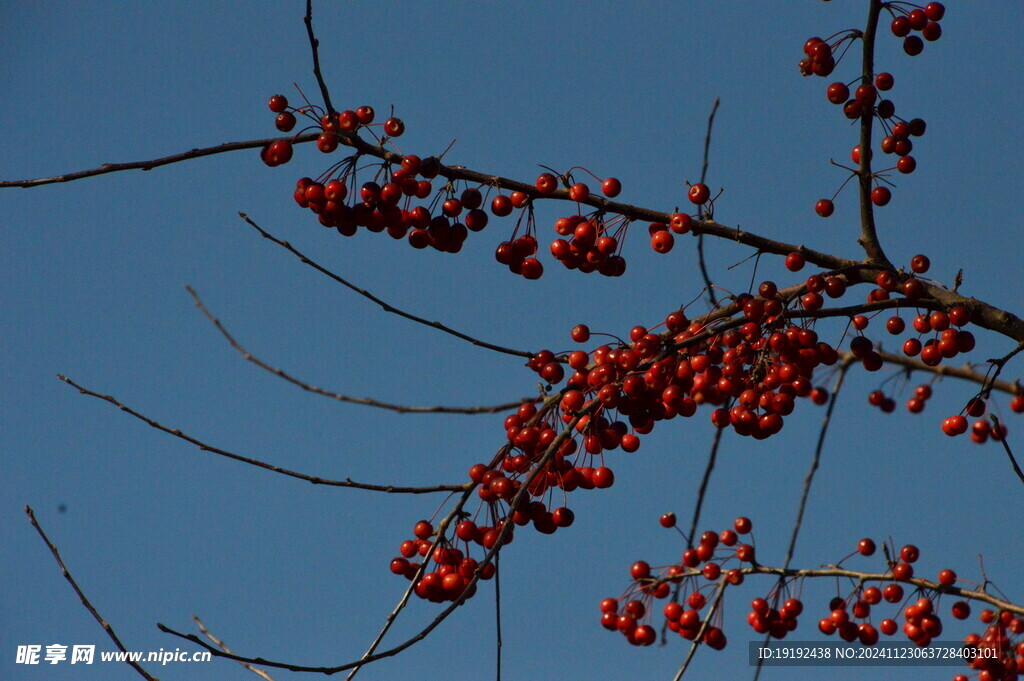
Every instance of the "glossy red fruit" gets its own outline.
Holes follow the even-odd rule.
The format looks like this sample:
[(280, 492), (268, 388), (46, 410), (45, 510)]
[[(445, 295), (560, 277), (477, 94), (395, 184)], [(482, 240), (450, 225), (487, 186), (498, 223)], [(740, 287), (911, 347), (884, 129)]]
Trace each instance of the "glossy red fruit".
[(683, 213), (674, 213), (671, 217), (669, 224), (670, 229), (677, 234), (684, 234), (690, 231), (691, 227), (692, 219), (690, 215)]
[(834, 206), (833, 201), (826, 199), (820, 199), (815, 205), (815, 210), (818, 215), (822, 217), (828, 217), (832, 215), (834, 211)]
[(690, 202), (696, 205), (702, 205), (708, 201), (710, 197), (710, 190), (706, 184), (698, 183), (691, 186), (687, 195)]
[(509, 197), (498, 193), (491, 201), (491, 212), (498, 217), (503, 217), (511, 214), (513, 207), (512, 203)]
[(873, 189), (871, 193), (871, 201), (877, 206), (885, 206), (891, 201), (891, 192), (887, 187), (879, 186)]
[(966, 418), (960, 414), (946, 418), (943, 422), (942, 427), (943, 432), (949, 436), (956, 436), (965, 433), (968, 426)]
[(665, 230), (655, 232), (651, 239), (651, 245), (653, 249), (659, 253), (667, 253), (674, 247), (674, 238), (672, 232)]
[(391, 137), (399, 137), (404, 133), (405, 129), (404, 123), (400, 118), (392, 117), (386, 120), (384, 124), (384, 132)]
[(936, 22), (941, 20), (944, 16), (945, 8), (943, 4), (939, 2), (930, 2), (925, 6), (924, 11), (928, 20)]
[(538, 176), (535, 185), (538, 190), (541, 194), (548, 195), (554, 193), (558, 187), (558, 180), (553, 174), (546, 172)]
[(279, 113), (275, 120), (275, 125), (277, 129), (283, 132), (290, 132), (294, 127), (296, 123), (295, 115), (290, 112), (284, 111), (286, 112)]
[(267, 147), (262, 158), (268, 166), (276, 166), (286, 163), (291, 160), (293, 153), (292, 143), (287, 140), (276, 140)]
[(790, 252), (785, 259), (785, 265), (787, 269), (793, 272), (797, 272), (803, 268), (805, 264), (805, 258), (800, 252)]
[(579, 202), (586, 201), (590, 195), (589, 187), (584, 183), (576, 183), (569, 188), (569, 198), (574, 201)]
[(842, 105), (848, 100), (850, 95), (849, 89), (843, 82), (835, 82), (828, 86), (826, 93), (828, 100), (832, 103), (838, 105)]
[(871, 538), (863, 538), (858, 544), (858, 551), (861, 555), (870, 556), (874, 554), (876, 550), (876, 544)]
[(275, 113), (280, 113), (286, 110), (288, 106), (288, 102), (285, 96), (280, 94), (276, 94), (269, 99), (268, 105), (270, 110)]
[(617, 178), (611, 177), (606, 179), (602, 183), (602, 193), (609, 198), (617, 197), (620, 193), (622, 188), (621, 183)]

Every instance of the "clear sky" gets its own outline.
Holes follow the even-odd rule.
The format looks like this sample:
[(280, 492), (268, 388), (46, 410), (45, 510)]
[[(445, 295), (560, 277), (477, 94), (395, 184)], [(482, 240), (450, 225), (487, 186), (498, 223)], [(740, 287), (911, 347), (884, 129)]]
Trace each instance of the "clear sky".
[[(340, 664), (361, 656), (406, 585), (387, 566), (416, 521), (433, 513), (440, 499), (318, 488), (201, 452), (57, 381), (58, 372), (215, 445), (311, 474), (401, 485), (462, 482), (471, 464), (489, 459), (503, 440), (502, 416), (405, 416), (311, 396), (241, 360), (194, 307), (183, 286), (190, 283), (244, 345), (269, 362), (336, 392), (411, 404), (494, 404), (534, 393), (537, 377), (519, 362), (396, 318), (311, 270), (243, 225), (239, 211), (388, 302), (487, 340), (516, 347), (570, 349), (569, 328), (578, 323), (621, 335), (635, 324), (653, 325), (701, 289), (693, 239), (681, 238), (667, 256), (650, 251), (640, 224), (627, 244), (628, 273), (614, 280), (565, 271), (544, 254), (548, 273), (537, 283), (514, 277), (493, 261), (493, 250), (514, 228), (510, 220), (494, 221), (456, 256), (420, 251), (372, 233), (346, 239), (322, 229), (289, 198), (297, 176), (318, 174), (329, 162), (308, 145), (286, 166), (269, 170), (254, 150), (28, 190), (2, 190), (0, 426), (0, 679), (133, 679), (128, 667), (15, 666), (17, 644), (111, 644), (72, 593), (21, 510), (30, 503), (91, 600), (132, 650), (174, 649), (180, 643), (156, 630), (155, 621), (192, 632), (193, 612), (236, 651), (309, 664)], [(393, 107), (406, 123), (402, 152), (437, 155), (456, 139), (446, 161), (532, 182), (541, 163), (561, 170), (577, 164), (622, 179), (624, 201), (668, 211), (685, 201), (685, 180), (697, 180), (707, 114), (719, 96), (708, 184), (726, 188), (715, 209), (720, 222), (845, 256), (859, 257), (855, 195), (844, 191), (832, 218), (822, 221), (811, 208), (845, 179), (827, 160), (846, 161), (857, 133), (825, 98), (826, 80), (801, 78), (796, 67), (806, 38), (863, 25), (865, 1), (778, 3), (317, 3), (324, 69), (337, 107)], [(6, 115), (0, 179), (36, 177), (275, 134), (266, 98), (275, 93), (316, 95), (299, 1), (254, 3), (6, 3), (0, 61)], [(1024, 192), (1019, 125), (1022, 4), (950, 2), (942, 39), (911, 60), (886, 29), (879, 38), (878, 68), (895, 74), (897, 112), (928, 120), (914, 175), (898, 178), (893, 202), (877, 212), (881, 239), (897, 264), (926, 252), (935, 278), (948, 284), (963, 267), (964, 292), (1022, 313), (1019, 274), (1024, 264), (1018, 202)], [(988, 576), (1010, 596), (1021, 600), (1021, 488), (999, 447), (946, 438), (938, 424), (974, 394), (972, 387), (946, 380), (920, 416), (901, 407), (920, 377), (884, 384), (901, 406), (884, 416), (865, 399), (891, 372), (853, 374), (837, 408), (794, 564), (812, 566), (837, 561), (864, 536), (920, 545), (922, 575), (947, 567), (975, 580), (981, 553)], [(598, 602), (627, 585), (629, 564), (641, 557), (658, 564), (677, 560), (683, 542), (656, 522), (669, 509), (689, 519), (712, 435), (705, 411), (659, 426), (635, 455), (615, 453), (613, 489), (571, 496), (577, 524), (550, 537), (523, 531), (502, 558), (504, 679), (670, 678), (687, 651), (681, 640), (642, 651), (598, 627)], [(723, 529), (739, 514), (753, 518), (761, 561), (781, 562), (823, 410), (803, 404), (781, 435), (759, 443), (726, 434), (706, 503), (702, 529)], [(490, 586), (418, 646), (364, 670), (360, 678), (487, 678), (494, 670), (493, 599)], [(727, 650), (697, 656), (696, 675), (746, 676), (747, 603), (770, 588), (769, 580), (752, 580), (726, 597)], [(744, 250), (713, 240), (706, 245), (717, 282), (745, 290), (752, 273)], [(228, 662), (149, 669), (161, 679), (247, 679), (253, 674)], [(815, 640), (832, 586), (807, 584), (800, 637)], [(886, 678), (893, 670), (768, 670), (763, 678)], [(386, 641), (398, 643), (430, 620), (437, 606), (415, 602)], [(1012, 342), (980, 333), (974, 362), (1006, 353)], [(763, 257), (758, 276), (790, 284), (778, 259)], [(560, 208), (540, 206), (537, 212), (545, 246)], [(954, 669), (900, 670), (903, 679), (947, 679)], [(1024, 428), (999, 399), (1013, 436)], [(946, 617), (950, 639), (970, 630)], [(836, 340), (842, 328), (822, 325), (819, 333)], [(852, 61), (839, 67), (847, 80), (859, 69)], [(881, 558), (850, 563), (880, 569)]]

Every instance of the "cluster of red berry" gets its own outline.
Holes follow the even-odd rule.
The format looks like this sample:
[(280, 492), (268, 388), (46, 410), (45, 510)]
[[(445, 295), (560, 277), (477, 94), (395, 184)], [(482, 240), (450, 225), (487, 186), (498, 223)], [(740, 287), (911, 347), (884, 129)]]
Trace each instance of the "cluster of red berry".
[[(390, 566), (391, 572), (413, 580), (422, 564), (409, 559), (431, 556), (423, 562), (434, 564), (434, 569), (425, 571), (422, 577), (415, 585), (414, 592), (418, 597), (434, 602), (454, 601), (463, 595), (479, 566), (475, 559), (465, 556), (463, 551), (446, 543), (440, 543), (431, 551), (433, 544), (431, 537), (436, 533), (431, 523), (421, 519), (413, 528), (414, 539), (402, 541), (399, 551), (400, 555), (392, 560)], [(470, 521), (465, 521), (458, 526), (456, 534), (466, 542), (472, 541), (487, 546), (488, 540), (492, 547), (497, 539), (497, 532), (494, 528), (478, 527)], [(480, 572), (480, 578), (486, 580), (491, 579), (495, 572), (494, 564), (486, 564)], [(477, 591), (474, 584), (466, 596), (470, 597)]]
[[(916, 56), (924, 50), (924, 43), (922, 39), (929, 41), (937, 41), (941, 36), (941, 27), (939, 22), (945, 15), (945, 6), (939, 2), (930, 2), (923, 8), (907, 3), (892, 2), (886, 4), (887, 9), (894, 15), (891, 25), (891, 32), (897, 37), (904, 38), (903, 49), (909, 56)], [(910, 35), (914, 31), (919, 32), (922, 36)]]
[[(651, 619), (653, 600), (668, 598), (674, 584), (677, 588), (673, 598), (662, 607), (666, 628), (693, 642), (700, 635), (702, 642), (719, 651), (728, 643), (722, 627), (722, 611), (714, 611), (713, 617), (700, 615), (712, 590), (743, 584), (746, 574), (760, 569), (755, 561), (753, 544), (740, 543), (740, 536), (750, 534), (753, 525), (747, 517), (736, 518), (733, 528), (718, 532), (704, 531), (697, 546), (685, 549), (680, 562), (654, 569), (645, 561), (634, 562), (630, 569), (631, 583), (622, 596), (605, 598), (600, 602), (601, 624), (605, 629), (622, 633), (631, 645), (650, 646), (657, 638)], [(941, 569), (932, 588), (910, 584), (921, 551), (910, 543), (896, 552), (895, 546), (885, 548), (889, 564), (884, 577), (859, 578), (850, 593), (830, 599), (827, 616), (817, 622), (820, 633), (869, 646), (877, 645), (881, 636), (895, 636), (900, 629), (915, 646), (927, 647), (944, 632), (939, 610), (942, 597), (956, 588), (958, 577), (952, 569)], [(1024, 641), (1012, 639), (1024, 633), (1024, 621), (1012, 612), (983, 609), (979, 618), (987, 627), (982, 635), (971, 633), (963, 641), (975, 654), (967, 656), (969, 666), (979, 671), (978, 681), (1011, 681), (1024, 671)], [(799, 596), (801, 575), (778, 580), (766, 596), (752, 599), (746, 621), (754, 631), (781, 640), (796, 629), (805, 605)], [(898, 606), (904, 624), (888, 616), (872, 624), (873, 608), (883, 602)], [(878, 548), (872, 538), (861, 539), (855, 551), (832, 567), (838, 570), (852, 555), (873, 556)], [(955, 619), (966, 620), (972, 612), (968, 601), (963, 599), (953, 602), (949, 611)], [(668, 529), (676, 525), (674, 513), (663, 514), (659, 523)], [(953, 681), (966, 681), (967, 676), (957, 675)], [(908, 596), (904, 586), (915, 586)], [(879, 586), (865, 584), (880, 579)], [(737, 567), (727, 566), (737, 560)]]
[[(1024, 673), (1024, 640), (1021, 636), (1024, 631), (1024, 621), (1019, 616), (1007, 611), (996, 612), (990, 609), (983, 609), (979, 615), (980, 622), (987, 625), (981, 634), (973, 633), (966, 635), (964, 643), (978, 651), (968, 665), (978, 672), (977, 681), (1016, 681), (1020, 675)], [(968, 676), (960, 674), (954, 677), (952, 681), (968, 681)], [(954, 605), (954, 616), (958, 616)], [(960, 619), (966, 618), (970, 610)]]
[[(919, 118), (905, 120), (895, 115), (896, 107), (892, 100), (881, 98), (879, 94), (891, 90), (896, 82), (889, 72), (881, 72), (874, 75), (873, 80), (859, 78), (850, 83), (834, 82), (826, 88), (827, 100), (842, 107), (845, 117), (851, 120), (861, 119), (865, 116), (877, 118), (886, 134), (879, 143), (882, 153), (899, 156), (894, 169), (903, 174), (913, 173), (917, 166), (916, 160), (909, 155), (913, 148), (911, 137), (923, 136), (926, 129), (926, 122)], [(905, 38), (904, 49), (911, 56), (919, 54), (924, 48), (920, 37), (908, 34), (912, 31), (920, 31), (926, 40), (937, 40), (942, 33), (938, 21), (944, 16), (945, 8), (941, 3), (933, 2), (922, 8), (904, 3), (886, 3), (885, 7), (893, 14), (892, 31), (896, 36)], [(859, 36), (857, 32), (844, 30), (833, 44), (815, 36), (804, 44), (805, 59), (799, 64), (804, 75), (826, 76), (832, 73), (837, 61), (832, 57), (842, 44)], [(883, 184), (886, 170), (872, 174), (876, 184), (869, 195), (875, 206), (885, 206), (890, 202), (892, 195), (891, 189)], [(834, 196), (830, 199), (823, 198), (816, 202), (815, 211), (822, 217), (830, 217), (835, 211)], [(851, 158), (856, 165), (861, 163), (861, 148), (858, 144), (852, 151)], [(859, 82), (851, 95), (850, 87)]]
[[(672, 591), (670, 584), (679, 585), (679, 597), (665, 604), (663, 612), (668, 629), (691, 641), (701, 635), (701, 641), (713, 649), (722, 650), (728, 642), (721, 628), (710, 623), (705, 626), (700, 612), (709, 602), (708, 593), (724, 573), (725, 582), (735, 586), (743, 583), (744, 575), (738, 567), (726, 567), (733, 561), (750, 564), (754, 562), (754, 548), (752, 544), (740, 543), (740, 536), (751, 533), (752, 523), (748, 518), (740, 517), (735, 520), (732, 528), (719, 532), (707, 531), (702, 534), (698, 546), (685, 550), (679, 563), (660, 568), (657, 576), (647, 561), (636, 561), (630, 568), (631, 587), (619, 598), (605, 598), (600, 602), (601, 626), (610, 631), (619, 631), (632, 645), (647, 646), (655, 642), (656, 634), (650, 623), (653, 599), (666, 599)], [(660, 522), (663, 527), (675, 527), (675, 514), (664, 514)], [(700, 577), (693, 571), (700, 567)]]
[[(415, 249), (431, 247), (443, 252), (458, 253), (469, 233), (486, 228), (490, 216), (482, 207), (488, 198), (480, 191), (485, 186), (467, 187), (458, 195), (454, 183), (447, 183), (436, 195), (431, 181), (441, 173), (440, 158), (409, 155), (401, 157), (401, 167), (392, 171), (390, 163), (382, 163), (374, 179), (357, 186), (355, 165), (358, 153), (334, 164), (317, 178), (299, 178), (293, 196), (297, 204), (314, 212), (323, 226), (336, 228), (342, 236), (353, 236), (361, 226), (372, 232), (386, 231), (395, 239), (406, 238)], [(517, 210), (522, 211), (513, 236), (499, 244), (494, 254), (497, 261), (526, 279), (539, 279), (544, 267), (537, 257), (538, 245), (533, 215), (533, 199), (554, 195), (564, 185), (569, 201), (586, 202), (592, 194), (587, 183), (574, 181), (572, 171), (591, 172), (580, 167), (560, 175), (545, 171), (535, 180), (536, 195), (532, 196), (522, 191), (498, 192), (488, 202), (491, 216), (507, 217)], [(585, 215), (577, 214), (556, 219), (555, 230), (560, 237), (549, 246), (553, 256), (569, 269), (620, 277), (626, 270), (626, 261), (620, 252), (630, 220), (620, 216), (608, 219), (602, 210)], [(344, 137), (372, 127), (376, 112), (368, 105), (331, 115), (310, 104), (298, 109), (290, 108), (284, 95), (273, 95), (268, 107), (278, 115), (274, 123), (281, 132), (292, 132), (300, 115), (310, 119), (311, 127), (321, 131), (316, 141), (319, 151), (330, 154), (347, 141)], [(652, 249), (665, 254), (674, 246), (674, 235), (690, 232), (691, 215), (676, 212), (669, 225), (654, 222), (650, 227)], [(293, 156), (293, 139), (303, 132), (268, 144), (260, 151), (262, 160), (271, 167), (287, 163)], [(700, 182), (689, 187), (688, 200), (699, 207), (710, 202), (710, 189)], [(385, 138), (376, 141), (380, 144), (405, 132), (402, 120), (392, 117), (383, 124)], [(620, 194), (623, 185), (616, 177), (600, 180), (602, 195), (612, 199)], [(425, 200), (435, 196), (429, 206), (412, 205), (413, 199)], [(521, 236), (517, 234), (525, 219), (526, 230)]]

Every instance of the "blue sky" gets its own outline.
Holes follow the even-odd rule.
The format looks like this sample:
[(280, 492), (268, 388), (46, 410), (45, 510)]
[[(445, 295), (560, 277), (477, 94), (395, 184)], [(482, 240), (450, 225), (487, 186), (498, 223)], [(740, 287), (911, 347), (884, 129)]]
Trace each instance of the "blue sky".
[[(537, 378), (518, 362), (389, 315), (301, 264), (245, 226), (235, 214), (242, 209), (266, 228), (392, 304), (491, 341), (516, 347), (568, 349), (574, 324), (624, 335), (633, 324), (653, 325), (701, 289), (693, 240), (681, 239), (667, 256), (649, 250), (640, 224), (627, 245), (628, 273), (615, 281), (566, 271), (550, 262), (540, 282), (522, 281), (493, 262), (493, 249), (514, 227), (495, 220), (456, 256), (415, 251), (380, 234), (341, 239), (295, 207), (290, 197), (296, 177), (321, 171), (327, 162), (307, 146), (286, 166), (268, 170), (253, 151), (28, 190), (3, 190), (1, 362), (0, 588), (0, 677), (17, 680), (133, 678), (131, 669), (14, 666), (17, 644), (110, 644), (76, 600), (21, 510), (30, 503), (93, 603), (135, 651), (176, 647), (153, 623), (189, 630), (195, 612), (236, 651), (311, 664), (341, 664), (362, 654), (406, 584), (386, 568), (398, 545), (441, 500), (317, 488), (200, 452), (58, 382), (58, 372), (215, 445), (308, 473), (398, 484), (460, 483), (471, 464), (489, 459), (502, 440), (501, 416), (403, 416), (310, 396), (242, 361), (193, 306), (183, 286), (190, 283), (243, 344), (270, 363), (337, 392), (412, 404), (492, 404), (532, 393)], [(697, 180), (707, 114), (719, 96), (708, 184), (726, 189), (715, 210), (721, 222), (840, 255), (858, 257), (855, 196), (846, 190), (828, 221), (811, 209), (845, 179), (827, 160), (846, 161), (856, 133), (823, 95), (828, 80), (800, 78), (796, 68), (805, 39), (862, 24), (865, 2), (565, 4), (331, 4), (317, 8), (324, 69), (337, 107), (394, 108), (407, 124), (401, 150), (426, 156), (453, 146), (448, 161), (532, 182), (540, 163), (560, 169), (579, 164), (623, 181), (622, 200), (665, 210), (684, 202), (685, 180)], [(8, 34), (0, 50), (7, 113), (0, 179), (36, 177), (275, 134), (266, 99), (275, 92), (316, 94), (299, 1), (271, 3), (17, 3), (0, 10)], [(895, 74), (897, 112), (928, 120), (914, 175), (900, 178), (891, 204), (878, 212), (881, 238), (895, 263), (926, 252), (935, 278), (948, 283), (964, 268), (964, 292), (1019, 312), (1022, 253), (1015, 199), (1024, 193), (1015, 66), (1024, 56), (1017, 32), (1024, 15), (1018, 2), (998, 2), (971, 16), (965, 3), (950, 4), (942, 39), (911, 60), (885, 30), (880, 37), (878, 68)], [(889, 374), (851, 375), (831, 430), (794, 563), (811, 566), (838, 560), (864, 535), (919, 544), (926, 575), (948, 566), (973, 579), (981, 553), (990, 579), (1019, 600), (1021, 489), (999, 448), (945, 438), (938, 424), (974, 393), (968, 385), (942, 382), (923, 415), (881, 415), (865, 398)], [(681, 643), (638, 651), (598, 626), (598, 601), (621, 592), (634, 559), (677, 560), (682, 542), (656, 523), (665, 510), (689, 518), (712, 434), (704, 414), (658, 427), (636, 455), (615, 454), (616, 486), (571, 498), (577, 524), (551, 537), (523, 532), (503, 558), (504, 678), (671, 677), (687, 650)], [(822, 411), (804, 404), (780, 435), (760, 444), (726, 435), (701, 528), (723, 529), (739, 514), (753, 518), (762, 561), (781, 562)], [(361, 671), (361, 679), (386, 679), (409, 671), (471, 679), (493, 674), (493, 601), (488, 588), (417, 647)], [(746, 604), (771, 584), (753, 580), (726, 598), (727, 650), (697, 655), (696, 674), (746, 673)], [(706, 245), (717, 282), (744, 290), (751, 274), (744, 249), (712, 241)], [(249, 671), (221, 662), (149, 670), (163, 679), (254, 679)], [(831, 587), (810, 584), (801, 638), (813, 639)], [(402, 641), (433, 617), (436, 607), (416, 602), (387, 641)], [(974, 362), (1009, 351), (1011, 341), (980, 334)], [(789, 283), (779, 261), (763, 257), (758, 276)], [(559, 209), (541, 205), (537, 212), (545, 245)], [(947, 678), (950, 669), (901, 670), (907, 679)], [(855, 668), (827, 671), (836, 679), (866, 677)], [(818, 333), (838, 339), (841, 328), (822, 325)], [(1022, 429), (1001, 400), (1012, 434)], [(807, 669), (792, 678), (819, 678), (821, 670)], [(951, 637), (968, 629), (947, 623)]]

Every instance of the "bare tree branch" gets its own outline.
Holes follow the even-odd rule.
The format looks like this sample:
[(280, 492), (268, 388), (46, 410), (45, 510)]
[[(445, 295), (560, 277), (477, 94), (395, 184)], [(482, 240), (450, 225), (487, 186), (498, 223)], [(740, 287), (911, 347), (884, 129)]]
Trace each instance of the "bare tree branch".
[[(714, 286), (707, 269), (703, 246), (704, 234), (699, 234), (697, 238), (697, 250), (699, 266), (712, 307), (718, 307), (718, 301)], [(716, 97), (710, 114), (708, 120), (707, 128), (704, 145), (703, 161), (700, 182), (704, 184), (709, 164), (709, 152), (713, 122), (720, 103), (720, 99)]]
[[(130, 170), (139, 170), (148, 171), (158, 167), (192, 159), (234, 151), (257, 148), (262, 148), (280, 138), (271, 138), (225, 143), (213, 147), (199, 148), (151, 160), (120, 163), (106, 163), (97, 168), (73, 172), (51, 177), (10, 181), (0, 181), (0, 188), (30, 188), (50, 184), (68, 182), (109, 173)], [(313, 132), (290, 139), (294, 143), (303, 143), (316, 140), (318, 135)]]
[(518, 408), (521, 404), (537, 402), (540, 398), (525, 398), (512, 402), (497, 405), (466, 407), (428, 406), (408, 406), (385, 402), (369, 398), (352, 397), (317, 387), (296, 378), (284, 371), (269, 364), (254, 356), (231, 335), (219, 320), (205, 306), (192, 286), (185, 286), (198, 308), (242, 357), (262, 369), (306, 391), (342, 402), (364, 405), (402, 413), (487, 414), (498, 413)]
[[(63, 561), (56, 547), (50, 540), (38, 522), (31, 507), (26, 505), (24, 509), (32, 525), (47, 546), (61, 570), (62, 574), (71, 586), (85, 608), (100, 625), (122, 653), (128, 652), (111, 626), (98, 612), (78, 585)], [(125, 662), (134, 669), (140, 675), (148, 681), (160, 681), (148, 673), (136, 662), (126, 657)]]
[(811, 464), (806, 476), (794, 525), (786, 555), (783, 564), (783, 570), (788, 568), (795, 550), (796, 543), (802, 524), (810, 489), (819, 465), (825, 439), (838, 396), (847, 372), (855, 360), (851, 358), (843, 361), (839, 367), (830, 395), (829, 404), (823, 419)]
[(451, 328), (437, 321), (430, 321), (399, 309), (378, 298), (364, 289), (353, 284), (312, 260), (296, 249), (289, 242), (278, 239), (258, 226), (247, 214), (239, 212), (240, 217), (248, 224), (256, 230), (265, 238), (287, 250), (295, 256), (302, 262), (375, 303), (387, 312), (393, 313), (407, 319), (444, 332), (466, 341), (474, 345), (506, 354), (523, 357), (532, 358), (535, 353), (527, 351), (513, 349), (480, 340)]
[[(1004, 449), (1018, 478), (1024, 483), (1024, 473), (1016, 460), (1008, 443), (1005, 429), (1001, 438), (1000, 437), (1000, 442)], [(997, 428), (1002, 428), (1000, 421), (995, 414), (990, 414), (990, 418)]]
[[(874, 107), (866, 107), (861, 117), (859, 149), (861, 150), (858, 172), (860, 209), (861, 213), (862, 233), (858, 241), (865, 251), (869, 261), (888, 264), (889, 262), (878, 239), (874, 218), (871, 196), (873, 179), (871, 167), (872, 135), (874, 112)], [(871, 84), (874, 77), (874, 59), (875, 39), (879, 16), (883, 6), (882, 0), (871, 0), (866, 28), (862, 35), (863, 45), (862, 70), (861, 79), (864, 84)]]
[(112, 396), (99, 394), (85, 388), (63, 375), (58, 375), (59, 379), (75, 388), (82, 394), (97, 398), (113, 405), (119, 409), (142, 421), (154, 429), (167, 433), (192, 444), (202, 451), (209, 452), (231, 459), (290, 477), (306, 481), (316, 485), (344, 487), (389, 493), (416, 494), (463, 491), (470, 488), (470, 483), (458, 485), (444, 485), (413, 487), (359, 483), (347, 478), (343, 480), (334, 480), (305, 474), (269, 464), (259, 460), (239, 455), (205, 443), (176, 429), (169, 428), (125, 405)]
[[(208, 638), (223, 651), (231, 654), (231, 651), (222, 640), (211, 634), (197, 615), (193, 614), (191, 617), (196, 624), (200, 632)], [(261, 677), (267, 681), (275, 681), (266, 671), (245, 662), (239, 662), (240, 665)]]
[(708, 612), (703, 621), (699, 630), (696, 635), (680, 668), (672, 681), (679, 681), (685, 673), (711, 621), (719, 606), (723, 596), (726, 585), (726, 579), (723, 577), (719, 582), (715, 593), (712, 599)]
[(335, 111), (331, 102), (329, 92), (326, 84), (322, 75), (318, 51), (319, 43), (314, 34), (312, 23), (312, 0), (307, 0), (304, 21), (311, 48), (313, 67), (313, 72), (321, 92), (324, 102), (327, 115), (333, 115)]
[[(1015, 614), (1024, 615), (1024, 606), (992, 595), (981, 589), (971, 589), (954, 586), (946, 586), (934, 581), (917, 577), (897, 581), (890, 571), (882, 573), (847, 569), (833, 565), (828, 565), (816, 568), (786, 568), (757, 564), (737, 568), (744, 576), (757, 575), (768, 575), (790, 579), (824, 579), (847, 578), (860, 583), (876, 582), (885, 583), (893, 582), (918, 588), (926, 591), (942, 593), (989, 604), (997, 609), (1006, 610)], [(660, 583), (693, 577), (702, 577), (701, 569), (686, 568), (681, 572), (670, 577), (642, 580), (643, 587), (654, 586)]]

